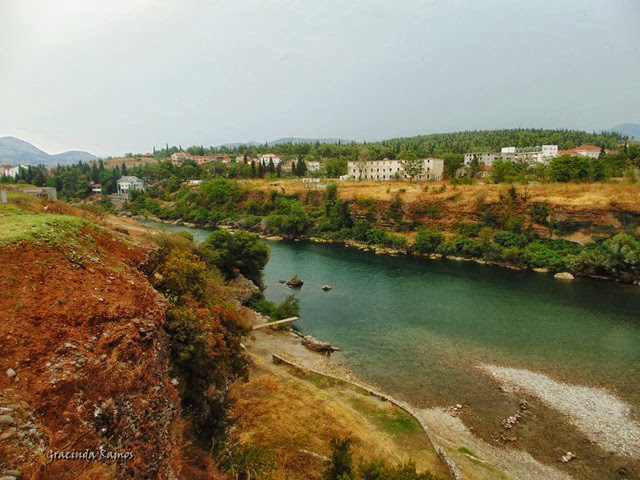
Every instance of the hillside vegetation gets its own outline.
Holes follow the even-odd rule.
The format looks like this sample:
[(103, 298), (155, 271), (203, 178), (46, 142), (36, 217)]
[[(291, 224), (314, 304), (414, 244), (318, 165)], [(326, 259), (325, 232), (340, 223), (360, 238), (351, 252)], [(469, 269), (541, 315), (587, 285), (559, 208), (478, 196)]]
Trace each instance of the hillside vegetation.
[(424, 256), (461, 257), (517, 268), (545, 268), (555, 271), (568, 270), (580, 275), (604, 276), (627, 282), (638, 282), (640, 278), (640, 186), (626, 184), (590, 185), (461, 186), (442, 184), (426, 184), (351, 182), (329, 185), (325, 190), (308, 190), (301, 182), (241, 183), (220, 178), (196, 187), (184, 186), (172, 194), (159, 191), (136, 195), (126, 208), (129, 212), (212, 227), (224, 224), (269, 235), (278, 235), (288, 239), (315, 238), (391, 249), (395, 252)]

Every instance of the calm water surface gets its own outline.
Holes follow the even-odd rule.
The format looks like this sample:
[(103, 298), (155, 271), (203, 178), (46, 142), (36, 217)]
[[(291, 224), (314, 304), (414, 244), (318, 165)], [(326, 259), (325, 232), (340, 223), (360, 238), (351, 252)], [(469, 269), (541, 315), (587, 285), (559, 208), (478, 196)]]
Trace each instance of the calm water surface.
[[(541, 371), (568, 382), (604, 387), (616, 393), (636, 407), (640, 406), (640, 288), (593, 280), (557, 281), (549, 275), (506, 270), (472, 264), (380, 256), (332, 245), (305, 243), (270, 242), (271, 258), (265, 270), (266, 297), (278, 303), (292, 293), (300, 299), (301, 319), (296, 325), (303, 331), (335, 344), (343, 350), (337, 357), (362, 377), (407, 400), (426, 406), (466, 403), (483, 407), (498, 401), (496, 384), (475, 367), (482, 362)], [(305, 282), (301, 290), (291, 290), (277, 280), (291, 278), (295, 273)], [(189, 229), (200, 241), (207, 235), (207, 230)], [(326, 293), (320, 288), (328, 283), (334, 288)]]

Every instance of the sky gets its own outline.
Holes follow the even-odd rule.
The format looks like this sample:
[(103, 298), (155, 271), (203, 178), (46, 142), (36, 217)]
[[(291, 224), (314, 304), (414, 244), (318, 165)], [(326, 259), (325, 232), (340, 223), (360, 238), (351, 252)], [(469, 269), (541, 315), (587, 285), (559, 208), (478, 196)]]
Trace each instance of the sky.
[(229, 142), (266, 141), (284, 137), (333, 137), (360, 141), (458, 130), (533, 127), (602, 130), (623, 123), (640, 123), (640, 0), (219, 0), (0, 0), (0, 136), (11, 135), (27, 140), (51, 154), (74, 148), (107, 155), (146, 151), (165, 145), (216, 145)]

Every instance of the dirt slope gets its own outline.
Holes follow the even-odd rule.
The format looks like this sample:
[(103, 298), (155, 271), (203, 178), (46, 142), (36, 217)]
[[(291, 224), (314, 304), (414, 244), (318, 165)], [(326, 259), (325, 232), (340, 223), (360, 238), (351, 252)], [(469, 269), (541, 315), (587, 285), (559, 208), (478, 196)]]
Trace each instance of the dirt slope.
[[(180, 461), (174, 448), (182, 442), (177, 394), (169, 379), (167, 342), (163, 331), (164, 301), (151, 287), (136, 266), (145, 259), (150, 246), (133, 242), (111, 232), (83, 228), (77, 231), (73, 241), (50, 246), (43, 242), (24, 241), (0, 247), (0, 405), (3, 413), (11, 417), (1, 426), (0, 459), (3, 469), (20, 469), (24, 478), (57, 479), (78, 478), (170, 478), (171, 472), (178, 473)], [(127, 457), (116, 460), (50, 460), (51, 452), (92, 452), (99, 457), (101, 449)], [(12, 378), (4, 372), (12, 368), (17, 375)]]

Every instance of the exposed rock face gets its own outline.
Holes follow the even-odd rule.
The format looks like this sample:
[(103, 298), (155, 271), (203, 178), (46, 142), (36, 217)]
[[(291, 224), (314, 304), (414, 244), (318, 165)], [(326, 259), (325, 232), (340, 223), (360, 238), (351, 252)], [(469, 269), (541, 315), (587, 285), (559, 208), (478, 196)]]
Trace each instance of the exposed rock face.
[(1, 428), (0, 456), (6, 469), (20, 469), (23, 478), (70, 478), (86, 473), (88, 462), (58, 459), (48, 463), (47, 452), (69, 450), (99, 452), (99, 447), (116, 454), (131, 454), (133, 458), (111, 462), (90, 462), (93, 478), (143, 478), (166, 479), (179, 475), (176, 444), (182, 443), (182, 429), (172, 427), (179, 418), (180, 404), (176, 388), (170, 384), (167, 337), (163, 329), (165, 302), (136, 267), (145, 259), (147, 249), (102, 233), (97, 238), (83, 239), (84, 266), (71, 262), (60, 248), (25, 243), (0, 247), (0, 290), (8, 294), (0, 297), (0, 349), (3, 353), (0, 368), (14, 367), (19, 375), (4, 374), (0, 379), (0, 413), (4, 414)]
[(226, 284), (232, 289), (232, 294), (234, 298), (242, 304), (246, 303), (252, 296), (260, 291), (259, 287), (258, 287), (250, 280), (245, 277), (241, 274), (239, 274), (234, 278)]
[(554, 275), (554, 278), (560, 280), (573, 280), (575, 279), (574, 275), (568, 272), (559, 272)]

